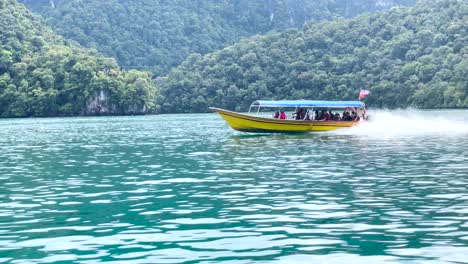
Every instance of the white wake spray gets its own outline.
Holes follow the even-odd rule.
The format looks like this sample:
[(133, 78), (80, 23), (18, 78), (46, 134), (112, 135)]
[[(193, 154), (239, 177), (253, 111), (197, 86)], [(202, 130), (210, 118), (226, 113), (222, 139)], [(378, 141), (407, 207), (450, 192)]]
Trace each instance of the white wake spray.
[(370, 117), (370, 121), (364, 122), (355, 127), (348, 129), (338, 130), (332, 133), (343, 135), (353, 135), (370, 137), (387, 138), (410, 136), (434, 135), (447, 136), (468, 135), (468, 111), (464, 110), (439, 110), (425, 111), (410, 109), (405, 110), (396, 110), (392, 111), (386, 110), (377, 110), (369, 111)]

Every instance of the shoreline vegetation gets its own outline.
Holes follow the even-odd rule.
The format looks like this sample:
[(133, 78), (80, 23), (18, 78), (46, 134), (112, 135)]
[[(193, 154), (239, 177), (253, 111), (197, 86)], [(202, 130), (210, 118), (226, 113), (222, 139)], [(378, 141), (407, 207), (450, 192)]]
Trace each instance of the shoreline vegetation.
[(42, 19), (34, 15), (23, 5), (18, 3), (14, 0), (0, 0), (0, 70), (0, 117), (58, 116), (69, 116), (111, 114), (134, 114), (150, 112), (154, 107), (154, 101), (157, 93), (156, 86), (152, 79), (150, 73), (133, 70), (124, 71), (120, 68), (114, 59), (104, 57), (94, 50), (83, 48), (73, 41), (67, 40), (59, 36), (46, 26)]
[(166, 80), (162, 83), (157, 101), (162, 112), (202, 111), (210, 106), (234, 110), (245, 109), (254, 99), (277, 100), (283, 99), (352, 100), (357, 99), (359, 89), (366, 89), (372, 92), (366, 100), (366, 106), (382, 108), (468, 108), (468, 26), (465, 21), (468, 16), (468, 5), (467, 1), (444, 0), (440, 1), (422, 1), (412, 8), (397, 7), (385, 12), (357, 17), (349, 20), (306, 24), (303, 29), (291, 30), (281, 33), (251, 38), (219, 51), (203, 56), (194, 54), (169, 74)]
[[(199, 112), (177, 113), (148, 113), (126, 114), (105, 114), (83, 115), (79, 115), (43, 116), (34, 116), (16, 117), (12, 116), (6, 117), (0, 117), (0, 120), (19, 119), (42, 119), (65, 118), (70, 118), (103, 117), (131, 117), (154, 116), (179, 115), (194, 115), (207, 114), (218, 115), (210, 110), (205, 112)], [(374, 108), (370, 107), (372, 108), (367, 108), (368, 112), (370, 109), (370, 116), (372, 116), (372, 111), (388, 111), (392, 112), (407, 111), (422, 111), (420, 112), (429, 111), (468, 111), (468, 107), (464, 108), (415, 108), (411, 107), (405, 108), (396, 108), (392, 109), (384, 108)], [(266, 111), (261, 113), (266, 113), (273, 114), (273, 112)], [(247, 113), (247, 111), (242, 111), (239, 113)], [(291, 110), (289, 113), (290, 114), (294, 113)], [(288, 120), (292, 120), (289, 116)]]
[[(302, 29), (283, 29), (284, 24), (277, 28), (285, 31), (244, 39), (232, 45), (205, 55), (194, 53), (165, 76), (156, 76), (152, 73), (131, 69), (123, 70), (115, 58), (104, 57), (95, 49), (84, 48), (77, 42), (63, 38), (52, 31), (41, 17), (32, 14), (26, 7), (15, 0), (0, 0), (0, 117), (42, 117), (109, 116), (179, 113), (207, 113), (210, 105), (236, 111), (246, 109), (254, 99), (284, 99), (355, 100), (359, 89), (368, 89), (372, 94), (365, 100), (367, 107), (374, 108), (463, 109), (468, 109), (468, 26), (464, 22), (468, 16), (468, 2), (457, 0), (420, 1), (415, 7), (395, 7), (388, 11), (364, 15), (344, 20), (306, 23)], [(57, 10), (44, 12), (45, 19), (50, 22), (51, 18), (46, 14)]]

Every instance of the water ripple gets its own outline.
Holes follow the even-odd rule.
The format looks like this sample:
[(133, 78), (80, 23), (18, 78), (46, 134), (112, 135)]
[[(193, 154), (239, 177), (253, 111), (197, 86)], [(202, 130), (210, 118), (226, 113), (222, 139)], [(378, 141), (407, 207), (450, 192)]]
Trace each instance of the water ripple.
[[(192, 115), (50, 119), (13, 119), (0, 121), (0, 262), (27, 263), (331, 263), (468, 263), (468, 145), (467, 112), (414, 112), (402, 118), (400, 112), (379, 112), (376, 116), (387, 120), (345, 131), (305, 135), (247, 135), (231, 131), (216, 114)], [(440, 122), (444, 126), (428, 129), (426, 119)], [(456, 116), (457, 120), (441, 119), (443, 115)], [(393, 127), (399, 121), (405, 128)]]

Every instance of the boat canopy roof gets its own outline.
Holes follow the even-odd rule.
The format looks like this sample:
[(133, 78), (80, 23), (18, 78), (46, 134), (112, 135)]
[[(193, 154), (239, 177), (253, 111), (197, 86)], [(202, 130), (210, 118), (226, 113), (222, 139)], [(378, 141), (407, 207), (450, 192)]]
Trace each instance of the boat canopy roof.
[(285, 100), (273, 101), (257, 100), (252, 103), (252, 106), (267, 107), (317, 107), (330, 108), (334, 107), (338, 108), (355, 107), (363, 107), (366, 105), (360, 101), (332, 101), (310, 100)]

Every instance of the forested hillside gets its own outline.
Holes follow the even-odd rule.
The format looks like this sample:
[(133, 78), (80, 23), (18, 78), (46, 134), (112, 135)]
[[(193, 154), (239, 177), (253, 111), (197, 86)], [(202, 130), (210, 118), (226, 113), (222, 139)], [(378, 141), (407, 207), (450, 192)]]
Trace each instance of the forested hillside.
[(414, 8), (394, 8), (388, 12), (358, 17), (350, 20), (307, 24), (302, 30), (289, 30), (284, 33), (255, 37), (205, 56), (192, 55), (168, 76), (162, 87), (159, 103), (162, 112), (205, 112), (210, 105), (230, 109), (245, 109), (254, 99), (356, 99), (360, 88), (372, 91), (366, 102), (371, 106), (390, 108), (412, 106), (427, 108), (455, 107), (468, 107), (468, 2), (461, 0), (423, 1)]
[(114, 59), (106, 58), (94, 51), (84, 49), (56, 35), (46, 26), (42, 20), (32, 15), (22, 4), (18, 4), (15, 0), (0, 0), (0, 117), (11, 117), (104, 114), (121, 114), (144, 113), (154, 106), (156, 90), (149, 73), (139, 72), (135, 70), (127, 72), (121, 70)]
[(233, 44), (244, 37), (295, 27), (302, 27), (305, 21), (319, 21), (353, 16), (360, 13), (386, 9), (398, 4), (411, 5), (416, 0), (222, 0), (206, 0), (202, 1), (184, 0), (105, 0), (21, 0), (33, 10), (43, 15), (56, 32), (68, 38), (75, 40), (84, 46), (94, 48), (105, 55), (115, 58), (121, 66), (127, 69), (143, 69), (151, 71), (158, 76), (167, 74), (169, 70), (178, 65), (191, 53), (205, 54)]

